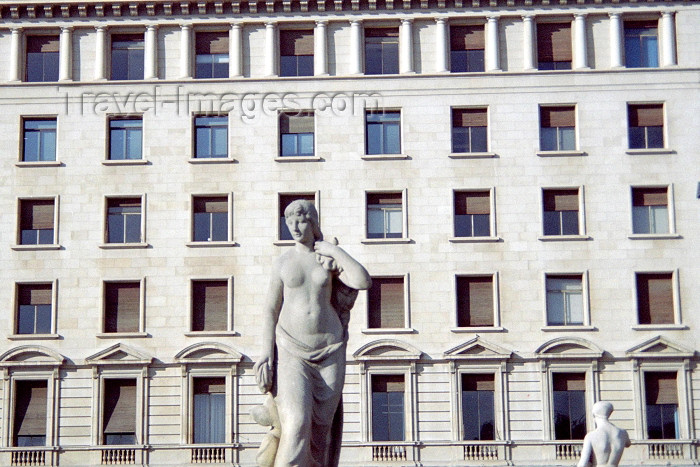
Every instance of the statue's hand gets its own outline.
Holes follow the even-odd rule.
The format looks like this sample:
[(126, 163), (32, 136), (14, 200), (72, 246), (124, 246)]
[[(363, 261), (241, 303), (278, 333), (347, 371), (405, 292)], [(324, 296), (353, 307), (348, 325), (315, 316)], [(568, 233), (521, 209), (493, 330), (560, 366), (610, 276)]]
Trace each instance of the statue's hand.
[(337, 243), (337, 239), (335, 239), (335, 243), (331, 243), (327, 241), (321, 240), (314, 242), (314, 251), (318, 254), (332, 258), (335, 258), (336, 253), (338, 250)]
[(271, 357), (264, 356), (254, 364), (254, 369), (256, 381), (261, 392), (266, 393), (270, 392), (273, 380), (272, 359)]

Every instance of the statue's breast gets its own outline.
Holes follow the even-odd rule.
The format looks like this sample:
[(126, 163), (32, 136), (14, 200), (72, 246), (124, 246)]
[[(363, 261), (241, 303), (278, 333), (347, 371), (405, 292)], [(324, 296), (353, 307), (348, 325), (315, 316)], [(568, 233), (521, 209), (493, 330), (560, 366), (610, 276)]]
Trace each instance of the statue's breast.
[(306, 276), (303, 265), (296, 261), (288, 261), (281, 267), (280, 272), (281, 278), (285, 286), (293, 288), (302, 286), (305, 282)]

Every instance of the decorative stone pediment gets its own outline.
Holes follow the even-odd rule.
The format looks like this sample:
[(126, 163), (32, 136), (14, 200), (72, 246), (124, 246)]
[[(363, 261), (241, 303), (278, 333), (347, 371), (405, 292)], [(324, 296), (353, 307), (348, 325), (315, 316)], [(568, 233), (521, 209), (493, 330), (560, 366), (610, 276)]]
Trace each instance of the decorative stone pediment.
[(503, 361), (509, 359), (513, 353), (501, 347), (483, 340), (478, 336), (444, 352), (444, 358), (451, 360), (466, 360), (470, 359), (487, 360), (499, 360)]
[(61, 366), (65, 361), (65, 357), (53, 350), (42, 346), (32, 345), (25, 345), (11, 349), (0, 356), (0, 367), (23, 366)]
[(90, 356), (85, 359), (86, 363), (92, 365), (148, 365), (152, 362), (153, 358), (124, 344), (119, 343)]
[(587, 340), (581, 338), (571, 337), (559, 337), (551, 340), (545, 343), (535, 350), (535, 354), (541, 358), (548, 359), (581, 359), (594, 360), (602, 357), (603, 351), (598, 346)]
[(238, 363), (243, 359), (243, 355), (234, 349), (226, 345), (215, 342), (203, 342), (191, 345), (180, 351), (175, 357), (178, 362), (185, 363)]
[(696, 352), (673, 342), (662, 336), (656, 336), (633, 347), (626, 351), (626, 356), (633, 358), (690, 358), (694, 357)]
[(421, 359), (422, 352), (411, 345), (398, 340), (390, 339), (381, 339), (366, 344), (353, 353), (353, 357), (357, 360), (364, 361), (415, 361)]

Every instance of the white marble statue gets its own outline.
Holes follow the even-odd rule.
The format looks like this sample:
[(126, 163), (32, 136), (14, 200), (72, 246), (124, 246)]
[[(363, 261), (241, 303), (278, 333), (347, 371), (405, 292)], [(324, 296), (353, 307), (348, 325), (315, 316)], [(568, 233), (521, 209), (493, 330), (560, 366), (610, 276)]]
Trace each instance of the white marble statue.
[(370, 288), (371, 280), (365, 268), (334, 243), (324, 241), (318, 223), (318, 214), (313, 204), (304, 200), (295, 200), (285, 210), (286, 224), (295, 242), (294, 248), (284, 253), (275, 261), (262, 320), (263, 331), (261, 356), (254, 368), (258, 385), (262, 392), (271, 394), (266, 403), (253, 410), (252, 415), (259, 423), (272, 427), (258, 454), (258, 465), (265, 466), (332, 467), (338, 464), (342, 431), (342, 409), (341, 396), (344, 383), (348, 318), (358, 290)]
[(596, 429), (585, 436), (580, 460), (577, 467), (587, 467), (591, 465), (595, 467), (617, 467), (619, 463), (625, 448), (630, 446), (630, 440), (626, 431), (616, 427), (608, 420), (610, 415), (613, 411), (613, 407), (610, 402), (600, 401), (594, 404), (592, 411), (595, 421)]

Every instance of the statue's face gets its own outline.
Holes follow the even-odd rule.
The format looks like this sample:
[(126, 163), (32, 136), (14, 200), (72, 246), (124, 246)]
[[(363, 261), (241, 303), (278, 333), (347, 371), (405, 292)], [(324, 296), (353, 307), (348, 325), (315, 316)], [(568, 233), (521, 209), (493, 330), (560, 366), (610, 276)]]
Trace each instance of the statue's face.
[(303, 243), (314, 242), (313, 228), (311, 222), (303, 215), (292, 215), (286, 219), (286, 224), (292, 236), (293, 240)]

